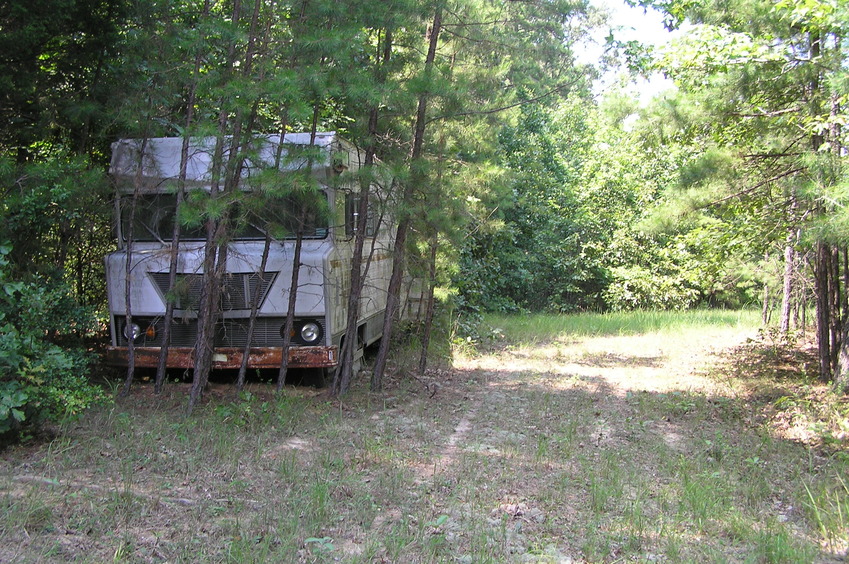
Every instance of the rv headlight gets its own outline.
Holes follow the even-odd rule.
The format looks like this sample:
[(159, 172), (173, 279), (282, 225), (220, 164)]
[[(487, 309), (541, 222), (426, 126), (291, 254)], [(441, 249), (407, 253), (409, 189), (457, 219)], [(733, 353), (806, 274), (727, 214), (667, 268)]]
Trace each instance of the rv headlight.
[(317, 342), (321, 335), (321, 328), (316, 322), (307, 322), (300, 328), (300, 335), (302, 340), (307, 344), (313, 344)]
[(133, 323), (129, 325), (125, 325), (123, 333), (125, 338), (129, 341), (135, 341), (142, 333), (141, 327), (137, 323)]

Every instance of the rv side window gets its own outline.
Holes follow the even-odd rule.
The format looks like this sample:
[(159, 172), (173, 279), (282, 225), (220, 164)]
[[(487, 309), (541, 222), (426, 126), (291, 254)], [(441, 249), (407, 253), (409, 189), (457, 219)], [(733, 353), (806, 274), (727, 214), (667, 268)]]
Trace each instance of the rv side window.
[[(346, 236), (351, 237), (356, 233), (359, 217), (360, 194), (348, 193), (346, 196)], [(368, 215), (366, 225), (366, 237), (374, 237), (377, 232), (377, 222), (375, 217), (374, 208), (371, 201), (369, 201), (368, 208)]]
[[(308, 203), (301, 202), (301, 209), (293, 198), (281, 198), (272, 202), (265, 202), (255, 210), (237, 204), (233, 206), (231, 217), (235, 222), (236, 228), (233, 238), (237, 240), (265, 240), (266, 231), (270, 231), (273, 237), (282, 238), (294, 238), (299, 226), (305, 238), (326, 238), (328, 231), (326, 217), (326, 194), (322, 194)], [(140, 196), (136, 200), (133, 227), (133, 237), (135, 241), (143, 242), (170, 241), (172, 237), (176, 207), (176, 196), (172, 194), (149, 194)], [(129, 232), (132, 203), (132, 196), (126, 196), (121, 199), (121, 219), (122, 233), (125, 241)], [(181, 228), (180, 240), (191, 241), (205, 240), (205, 229), (203, 225)]]

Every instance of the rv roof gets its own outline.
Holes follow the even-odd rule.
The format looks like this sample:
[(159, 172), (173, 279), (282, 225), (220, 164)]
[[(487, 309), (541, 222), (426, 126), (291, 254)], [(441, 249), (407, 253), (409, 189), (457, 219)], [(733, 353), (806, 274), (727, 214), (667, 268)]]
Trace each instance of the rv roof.
[[(147, 138), (144, 150), (142, 176), (147, 181), (154, 179), (159, 181), (179, 178), (183, 138), (179, 137)], [(190, 138), (188, 159), (186, 165), (186, 182), (195, 185), (204, 185), (210, 183), (212, 176), (212, 158), (216, 141), (214, 137)], [(244, 164), (243, 177), (249, 176), (252, 170), (273, 167), (281, 140), (279, 135), (261, 135), (251, 138), (250, 146), (242, 148), (246, 155)], [(112, 159), (109, 173), (118, 178), (131, 179), (137, 175), (142, 139), (122, 139), (112, 145)], [(330, 149), (339, 138), (334, 132), (317, 133), (314, 145), (326, 150), (326, 157), (317, 165), (322, 166), (330, 165)], [(307, 158), (301, 157), (285, 158), (289, 152), (284, 148), (281, 154), (284, 158), (279, 168), (283, 170), (297, 170), (306, 166)], [(283, 145), (310, 146), (310, 133), (285, 134)], [(224, 149), (224, 159), (226, 163), (228, 149)], [(229, 147), (229, 136), (225, 142), (225, 147)]]

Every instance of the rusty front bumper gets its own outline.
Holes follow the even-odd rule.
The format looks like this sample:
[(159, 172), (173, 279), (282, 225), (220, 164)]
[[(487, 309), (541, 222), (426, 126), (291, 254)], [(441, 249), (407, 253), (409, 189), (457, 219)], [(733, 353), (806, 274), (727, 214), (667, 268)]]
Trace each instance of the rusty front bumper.
[[(290, 347), (288, 367), (293, 368), (328, 368), (336, 366), (338, 362), (337, 346), (325, 347), (311, 346), (313, 347)], [(282, 347), (259, 347), (250, 349), (247, 368), (263, 369), (279, 368), (282, 360)], [(213, 356), (213, 369), (240, 369), (244, 352), (243, 348), (215, 348)], [(194, 349), (189, 347), (169, 347), (166, 367), (188, 369), (194, 366)], [(153, 368), (158, 366), (160, 355), (160, 347), (134, 347), (134, 366)], [(110, 365), (126, 367), (128, 363), (128, 347), (108, 347), (105, 362)]]

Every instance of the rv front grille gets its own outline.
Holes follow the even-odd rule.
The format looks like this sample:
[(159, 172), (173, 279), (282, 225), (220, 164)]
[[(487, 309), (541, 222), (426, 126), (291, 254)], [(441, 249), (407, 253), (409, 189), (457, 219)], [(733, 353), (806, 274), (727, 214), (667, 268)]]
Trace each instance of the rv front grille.
[[(221, 284), (220, 303), (221, 311), (250, 310), (255, 300), (259, 307), (265, 301), (269, 290), (277, 276), (278, 272), (265, 272), (262, 277), (257, 273), (245, 273), (225, 274)], [(203, 274), (178, 274), (174, 287), (169, 287), (169, 272), (150, 272), (149, 276), (165, 302), (168, 297), (174, 300), (176, 309), (185, 310), (196, 310), (200, 301), (203, 281)]]

